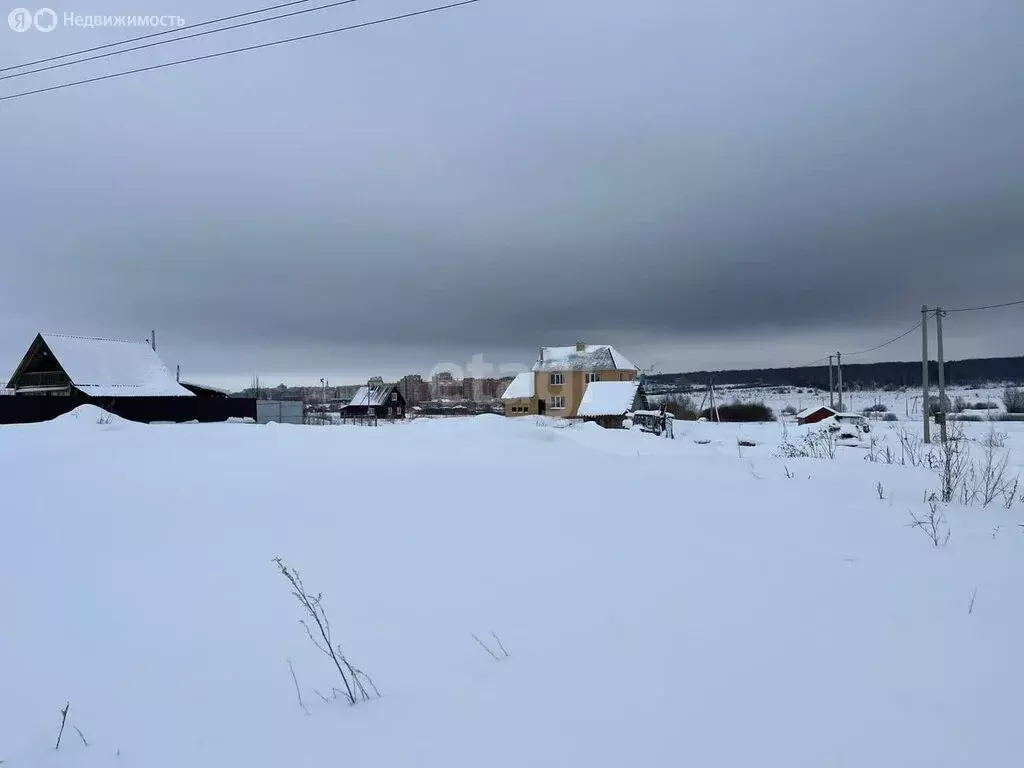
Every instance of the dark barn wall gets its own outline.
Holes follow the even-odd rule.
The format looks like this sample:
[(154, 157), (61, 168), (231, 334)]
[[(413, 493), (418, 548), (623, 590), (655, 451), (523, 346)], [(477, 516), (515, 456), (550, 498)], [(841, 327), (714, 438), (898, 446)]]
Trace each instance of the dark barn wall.
[(17, 424), (36, 423), (50, 420), (66, 413), (83, 404), (92, 404), (127, 420), (146, 423), (155, 422), (182, 422), (197, 421), (205, 423), (221, 422), (231, 418), (256, 418), (256, 400), (245, 398), (156, 397), (88, 398), (73, 390), (72, 395), (65, 397), (22, 396), (0, 396), (0, 424)]

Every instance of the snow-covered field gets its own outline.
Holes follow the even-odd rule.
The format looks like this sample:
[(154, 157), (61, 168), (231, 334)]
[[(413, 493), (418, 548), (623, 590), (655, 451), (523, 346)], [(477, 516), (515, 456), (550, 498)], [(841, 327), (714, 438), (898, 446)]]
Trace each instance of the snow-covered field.
[[(940, 486), (935, 471), (867, 461), (868, 447), (840, 447), (835, 460), (776, 458), (784, 426), (676, 423), (676, 439), (497, 417), (417, 421), (390, 428), (103, 423), (86, 407), (48, 424), (0, 428), (0, 460), (5, 488), (0, 573), (0, 755), (6, 768), (61, 766), (189, 767), (338, 765), (521, 768), (525, 766), (900, 766), (1019, 766), (1024, 687), (1024, 503), (940, 507), (950, 539), (938, 548), (909, 518), (929, 512), (924, 496)], [(338, 644), (381, 690), (381, 698), (352, 707), (331, 695), (339, 674), (298, 625), (303, 611), (272, 561), (277, 556), (299, 570), (309, 591), (320, 592)], [(999, 424), (1012, 474), (1024, 469), (1024, 424)], [(892, 425), (874, 424), (875, 445), (899, 445)], [(991, 425), (965, 424), (968, 437), (982, 442)], [(64, 704), (71, 703), (59, 751), (54, 749)], [(785, 426), (790, 442), (802, 438), (802, 428)]]
[[(829, 391), (811, 388), (725, 386), (716, 388), (716, 397), (720, 405), (736, 401), (744, 403), (762, 402), (771, 407), (778, 417), (788, 407), (798, 412), (809, 407), (829, 404)], [(909, 388), (902, 390), (845, 390), (843, 406), (845, 411), (860, 412), (867, 408), (881, 405), (901, 420), (921, 419), (922, 392), (920, 388)], [(1003, 403), (1003, 387), (951, 387), (947, 387), (947, 397), (952, 405), (960, 397), (969, 410), (976, 405), (991, 405), (993, 413), (1006, 412)], [(697, 407), (701, 404), (704, 393), (700, 391), (688, 395)], [(931, 397), (937, 398), (938, 393), (933, 381)], [(666, 397), (662, 395), (655, 395), (652, 400), (659, 402)], [(987, 411), (973, 410), (980, 417), (985, 415)]]

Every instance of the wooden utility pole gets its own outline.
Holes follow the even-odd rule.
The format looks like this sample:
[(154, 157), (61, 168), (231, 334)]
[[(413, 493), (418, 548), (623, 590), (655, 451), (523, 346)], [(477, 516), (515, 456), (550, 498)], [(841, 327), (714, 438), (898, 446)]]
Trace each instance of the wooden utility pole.
[(922, 305), (922, 389), (923, 397), (922, 401), (923, 421), (923, 438), (925, 443), (930, 443), (930, 417), (929, 384), (928, 339), (927, 323), (928, 309), (926, 305)]
[(833, 355), (829, 355), (829, 391), (830, 395), (829, 404), (829, 408), (834, 408), (835, 404), (834, 399), (833, 365)]
[(841, 364), (841, 353), (837, 352), (836, 357), (837, 382), (838, 394), (838, 409), (841, 413), (844, 411), (843, 398), (843, 388)]
[(942, 320), (943, 314), (942, 307), (937, 307), (935, 311), (936, 320), (938, 381), (939, 399), (939, 408), (938, 415), (940, 430), (940, 440), (944, 445), (947, 440), (947, 428), (946, 421), (947, 415), (946, 404), (943, 341)]

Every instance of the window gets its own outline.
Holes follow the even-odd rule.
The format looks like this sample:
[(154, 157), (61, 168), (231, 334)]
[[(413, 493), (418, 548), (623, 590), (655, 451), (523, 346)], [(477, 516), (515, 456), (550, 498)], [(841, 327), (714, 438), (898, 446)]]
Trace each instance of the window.
[(397, 402), (398, 398), (398, 393), (396, 392), (392, 392), (391, 394), (391, 398), (392, 402)]
[(586, 383), (596, 382), (600, 380), (600, 374), (596, 372), (589, 372), (585, 374), (585, 379)]
[(551, 373), (550, 376), (550, 385), (564, 385), (564, 373)]
[(553, 410), (560, 410), (565, 408), (565, 396), (553, 396), (550, 401), (550, 408)]

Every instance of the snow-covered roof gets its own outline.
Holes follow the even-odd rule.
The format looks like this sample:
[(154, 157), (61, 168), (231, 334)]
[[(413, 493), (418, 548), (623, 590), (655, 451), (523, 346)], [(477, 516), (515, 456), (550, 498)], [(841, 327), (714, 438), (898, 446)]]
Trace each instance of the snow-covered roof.
[(44, 333), (41, 337), (74, 386), (85, 394), (95, 397), (134, 397), (171, 396), (194, 397), (193, 393), (179, 385), (149, 343)]
[(383, 385), (361, 386), (352, 399), (348, 404), (349, 406), (372, 407), (376, 408), (385, 405), (391, 393), (395, 388), (395, 384), (385, 384)]
[(541, 351), (541, 357), (533, 367), (533, 371), (596, 370), (639, 370), (634, 365), (613, 347), (608, 345), (585, 345), (581, 352), (574, 345), (561, 347), (544, 347)]
[(227, 395), (231, 395), (231, 390), (206, 384), (200, 384), (196, 382), (186, 381), (180, 381), (179, 383), (183, 386), (187, 387), (189, 386)]
[(836, 413), (833, 409), (828, 406), (820, 405), (805, 408), (796, 415), (798, 419), (803, 419), (823, 409)]
[(502, 395), (501, 399), (506, 400), (525, 398), (531, 398), (535, 396), (535, 378), (533, 372), (524, 372), (518, 374), (511, 382)]
[(633, 381), (597, 381), (588, 384), (577, 412), (577, 416), (587, 416), (591, 417), (604, 416), (622, 415), (631, 410), (633, 406), (639, 386), (639, 382)]

